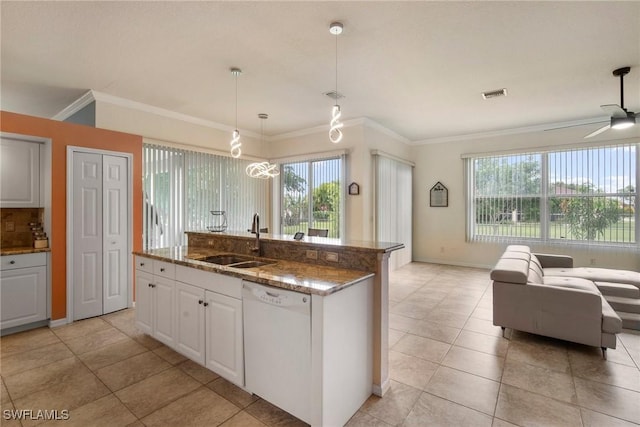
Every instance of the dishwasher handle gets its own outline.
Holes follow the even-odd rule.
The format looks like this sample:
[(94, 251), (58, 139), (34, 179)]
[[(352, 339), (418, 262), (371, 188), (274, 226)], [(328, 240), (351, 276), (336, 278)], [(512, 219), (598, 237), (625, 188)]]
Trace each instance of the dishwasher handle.
[(243, 282), (243, 301), (248, 302), (252, 301), (279, 307), (286, 308), (304, 313), (310, 314), (310, 303), (311, 299), (309, 295), (297, 292), (270, 287), (250, 282)]

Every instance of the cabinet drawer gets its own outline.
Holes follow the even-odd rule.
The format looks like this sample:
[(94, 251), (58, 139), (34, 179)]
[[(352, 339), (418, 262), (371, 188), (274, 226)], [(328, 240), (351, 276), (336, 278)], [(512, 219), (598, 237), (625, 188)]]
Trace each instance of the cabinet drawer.
[(207, 290), (232, 297), (240, 300), (242, 296), (242, 280), (238, 278), (232, 277), (188, 267), (178, 265), (176, 268), (177, 277), (179, 281)]
[(175, 266), (174, 264), (161, 261), (153, 260), (153, 274), (159, 276), (171, 279), (175, 279)]
[(153, 274), (153, 260), (146, 258), (138, 256), (136, 256), (135, 259), (135, 269), (149, 273)]
[(0, 270), (10, 270), (14, 269), (38, 266), (46, 266), (46, 253), (42, 252), (40, 253), (27, 254), (13, 255), (5, 255), (0, 257)]

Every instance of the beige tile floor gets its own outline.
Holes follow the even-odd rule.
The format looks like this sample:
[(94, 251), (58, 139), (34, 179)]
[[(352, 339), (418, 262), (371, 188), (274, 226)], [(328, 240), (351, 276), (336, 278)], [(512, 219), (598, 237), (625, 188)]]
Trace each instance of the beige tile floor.
[[(608, 351), (608, 360), (602, 360), (599, 349), (507, 330), (508, 339), (503, 338), (500, 329), (492, 325), (491, 287), (486, 270), (417, 263), (412, 263), (390, 274), (390, 367), (391, 389), (383, 399), (372, 396), (349, 421), (348, 426), (513, 426), (624, 426), (640, 424), (640, 332), (626, 330), (619, 336), (617, 349)], [(67, 409), (71, 417), (68, 421), (10, 420), (0, 417), (1, 426), (59, 425), (64, 426), (295, 426), (303, 423), (263, 400), (249, 394), (149, 337), (138, 332), (133, 324), (134, 310), (127, 310), (53, 329), (44, 328), (0, 338), (1, 410), (24, 409)]]

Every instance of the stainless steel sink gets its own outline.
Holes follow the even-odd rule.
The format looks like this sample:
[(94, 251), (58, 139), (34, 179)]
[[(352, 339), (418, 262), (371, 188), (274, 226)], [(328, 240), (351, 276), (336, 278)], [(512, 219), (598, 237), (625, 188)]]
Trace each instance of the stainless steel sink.
[(227, 265), (245, 262), (253, 260), (254, 257), (231, 254), (223, 254), (219, 255), (211, 256), (204, 258), (198, 260), (200, 261), (207, 262), (220, 265)]
[(275, 264), (274, 262), (256, 261), (245, 261), (247, 262), (242, 262), (230, 265), (231, 267), (236, 268), (252, 268)]

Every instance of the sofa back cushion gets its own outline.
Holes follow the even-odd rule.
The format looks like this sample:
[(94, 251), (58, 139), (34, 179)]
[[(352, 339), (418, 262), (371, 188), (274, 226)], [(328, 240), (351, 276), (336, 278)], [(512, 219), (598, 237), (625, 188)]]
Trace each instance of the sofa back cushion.
[(492, 270), (490, 276), (492, 280), (496, 281), (521, 284), (526, 284), (528, 280), (530, 259), (531, 255), (527, 252), (514, 252), (507, 250), (498, 261), (494, 268)]
[(542, 284), (544, 275), (543, 269), (540, 262), (537, 257), (533, 254), (531, 254), (530, 262), (529, 267), (528, 282), (531, 283)]

